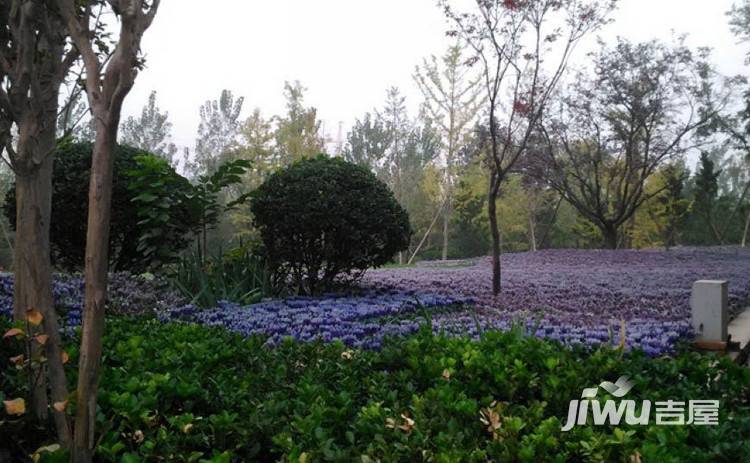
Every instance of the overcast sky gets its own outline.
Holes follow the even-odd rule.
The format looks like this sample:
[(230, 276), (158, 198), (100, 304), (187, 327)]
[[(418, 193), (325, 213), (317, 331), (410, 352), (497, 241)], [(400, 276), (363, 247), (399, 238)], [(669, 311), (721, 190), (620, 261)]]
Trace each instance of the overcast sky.
[[(144, 39), (143, 48), (147, 57), (147, 67), (138, 78), (135, 87), (126, 100), (124, 116), (139, 114), (151, 90), (157, 90), (159, 107), (169, 112), (175, 142), (180, 146), (193, 146), (198, 123), (198, 109), (207, 99), (216, 99), (224, 87), (245, 98), (244, 116), (258, 106), (266, 116), (283, 113), (283, 81), (299, 79), (308, 89), (305, 103), (316, 107), (328, 133), (335, 137), (339, 122), (348, 127), (354, 119), (382, 104), (387, 87), (399, 86), (407, 96), (412, 110), (422, 98), (411, 79), (414, 69), (424, 56), (442, 53), (447, 44), (445, 19), (433, 0), (169, 0), (163, 2), (156, 20)], [(614, 16), (615, 22), (598, 34), (606, 40), (619, 36), (638, 41), (654, 38), (670, 39), (672, 32), (689, 34), (688, 45), (708, 46), (714, 49), (714, 59), (721, 71), (729, 75), (744, 72), (744, 48), (729, 31), (726, 14), (734, 0), (622, 0)], [(578, 50), (573, 62), (583, 63), (586, 51), (593, 48), (593, 38)]]

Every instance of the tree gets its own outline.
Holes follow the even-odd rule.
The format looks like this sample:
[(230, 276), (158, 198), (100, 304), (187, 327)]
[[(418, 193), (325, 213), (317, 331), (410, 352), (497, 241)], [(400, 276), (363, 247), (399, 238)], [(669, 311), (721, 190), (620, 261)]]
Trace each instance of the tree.
[(437, 57), (433, 55), (428, 59), (423, 60), (422, 65), (417, 67), (414, 77), (425, 99), (425, 107), (430, 118), (435, 122), (442, 141), (445, 167), (443, 185), (445, 203), (442, 207), (443, 233), (442, 259), (446, 260), (448, 256), (449, 236), (449, 225), (451, 220), (453, 191), (456, 175), (456, 158), (461, 140), (468, 126), (475, 120), (482, 103), (479, 98), (482, 90), (480, 76), (472, 76), (471, 68), (465, 65), (464, 50), (466, 46), (458, 43), (449, 48), (439, 63)]
[[(236, 191), (229, 191), (233, 198), (237, 198), (245, 191), (251, 191), (257, 187), (281, 164), (273, 145), (275, 136), (272, 121), (262, 116), (260, 109), (256, 108), (241, 126), (239, 131), (240, 139), (238, 148), (232, 154), (232, 159), (240, 159), (250, 161), (247, 171), (242, 177), (241, 182), (236, 185)], [(247, 203), (242, 203), (232, 210), (230, 219), (234, 229), (234, 234), (242, 239), (255, 237), (255, 230), (252, 223), (252, 217)]]
[(635, 215), (634, 226), (632, 231), (634, 246), (641, 247), (664, 246), (667, 250), (677, 245), (685, 220), (690, 209), (690, 202), (685, 196), (685, 180), (689, 177), (689, 173), (681, 162), (671, 162), (660, 169), (649, 180), (645, 186), (646, 194), (652, 196)]
[(716, 171), (714, 163), (707, 152), (703, 151), (701, 155), (698, 169), (695, 175), (695, 189), (694, 210), (701, 218), (712, 234), (715, 240), (721, 244), (722, 242), (721, 234), (716, 225), (714, 218), (719, 189), (718, 181), (721, 171)]
[[(35, 342), (33, 356), (37, 359), (42, 355), (48, 359), (46, 368), (50, 382), (52, 402), (62, 402), (68, 397), (61, 357), (59, 328), (53, 305), (51, 271), (49, 252), (49, 220), (51, 212), (51, 180), (56, 133), (60, 86), (78, 56), (77, 51), (67, 46), (65, 25), (45, 2), (12, 0), (0, 2), (0, 153), (13, 170), (16, 178), (17, 237), (14, 252), (15, 285), (14, 290), (14, 317), (18, 320), (25, 320), (27, 310), (34, 308), (43, 315), (42, 332), (50, 337), (43, 348)], [(49, 406), (43, 370), (37, 369), (34, 374), (39, 379), (34, 385), (32, 392), (32, 409), (38, 420), (46, 420)], [(70, 439), (70, 432), (64, 412), (52, 411), (60, 443), (66, 446)]]
[(696, 56), (680, 42), (673, 47), (654, 41), (636, 44), (619, 39), (612, 48), (603, 45), (595, 57), (594, 72), (591, 76), (580, 73), (564, 98), (559, 111), (546, 122), (541, 134), (548, 146), (541, 153), (539, 171), (561, 195), (600, 230), (606, 246), (615, 249), (622, 244), (622, 227), (631, 220), (638, 209), (651, 198), (660, 194), (660, 190), (646, 192), (647, 181), (663, 165), (678, 158), (691, 147), (685, 144), (696, 130), (708, 124), (718, 109), (707, 111), (699, 109), (708, 107), (704, 102), (710, 98), (717, 98), (715, 105), (722, 107), (726, 102), (726, 95), (716, 96), (706, 90), (715, 73), (705, 60), (708, 56), (703, 53)]
[(177, 151), (175, 144), (170, 141), (172, 125), (169, 121), (167, 112), (162, 113), (156, 103), (157, 91), (152, 91), (149, 96), (148, 103), (143, 107), (140, 117), (136, 119), (131, 116), (126, 119), (121, 128), (120, 143), (140, 149), (147, 152), (156, 154), (172, 164), (174, 155)]
[(200, 109), (200, 120), (193, 161), (188, 163), (188, 168), (194, 176), (203, 175), (211, 175), (219, 166), (227, 154), (236, 148), (237, 138), (240, 125), (239, 119), (244, 101), (244, 97), (235, 98), (231, 90), (223, 90), (219, 99), (205, 102)]
[[(492, 239), (493, 294), (498, 295), (501, 290), (501, 241), (496, 205), (496, 200), (503, 182), (527, 149), (533, 133), (548, 104), (551, 95), (562, 77), (575, 46), (583, 36), (603, 25), (606, 16), (615, 4), (615, 0), (543, 0), (533, 1), (511, 0), (477, 0), (473, 12), (458, 12), (445, 0), (440, 0), (439, 4), (456, 28), (448, 33), (464, 40), (473, 51), (473, 62), (480, 62), (489, 121), (489, 164), (488, 214)], [(554, 63), (548, 71), (547, 60)], [(507, 111), (503, 118), (500, 111)], [(555, 44), (561, 44), (557, 50)]]
[[(348, 142), (343, 151), (344, 159), (369, 169), (388, 185), (399, 204), (405, 208), (409, 214), (413, 227), (422, 238), (418, 241), (415, 249), (411, 250), (411, 259), (422, 249), (422, 245), (428, 240), (441, 211), (444, 201), (435, 195), (428, 175), (428, 169), (439, 155), (441, 142), (440, 137), (430, 119), (423, 113), (412, 121), (406, 109), (405, 98), (396, 87), (388, 89), (384, 107), (357, 120), (348, 135)], [(399, 262), (404, 262), (403, 253), (399, 253)], [(436, 209), (436, 214), (424, 212)]]
[(277, 118), (276, 145), (282, 164), (286, 165), (297, 160), (307, 157), (313, 157), (325, 151), (325, 141), (321, 135), (321, 123), (317, 118), (317, 110), (313, 107), (304, 107), (304, 94), (306, 90), (298, 80), (292, 83), (285, 81), (284, 94), (287, 104), (287, 112), (285, 116)]
[[(730, 19), (730, 24), (731, 30), (743, 43), (750, 42), (750, 0), (742, 0), (741, 5), (733, 5), (727, 13)], [(745, 61), (746, 65), (750, 63), (750, 54), (748, 54)]]
[(379, 117), (375, 116), (368, 112), (360, 119), (356, 119), (352, 128), (347, 135), (347, 142), (343, 150), (343, 158), (350, 162), (369, 169), (374, 172), (378, 171), (387, 151), (389, 142), (389, 137), (383, 122)]
[[(747, 79), (739, 76), (735, 81), (735, 86), (744, 88), (742, 109), (738, 111), (717, 113), (711, 125), (704, 132), (704, 136), (714, 132), (719, 133), (726, 137), (726, 145), (736, 150), (741, 172), (739, 176), (744, 179), (743, 185), (729, 216), (722, 227), (718, 230), (720, 241), (725, 239), (727, 235), (735, 217), (746, 204), (746, 200), (750, 192), (750, 151), (750, 90), (747, 86)], [(750, 40), (750, 1), (744, 0), (740, 5), (733, 5), (731, 9), (727, 14), (730, 19), (731, 30), (744, 44)], [(746, 245), (748, 233), (750, 229), (750, 207), (747, 207), (747, 212), (744, 222), (744, 230), (742, 234), (742, 247)], [(746, 55), (745, 64), (750, 63), (750, 53)]]
[(382, 122), (387, 136), (387, 147), (381, 167), (382, 171), (382, 176), (391, 188), (398, 202), (403, 204), (403, 158), (405, 151), (404, 147), (410, 132), (411, 126), (405, 106), (405, 98), (397, 87), (392, 87), (387, 90), (385, 106), (382, 111), (377, 113), (378, 117)]
[[(83, 2), (75, 0), (55, 0), (66, 25), (71, 40), (81, 55), (85, 70), (85, 87), (96, 130), (90, 182), (86, 247), (85, 285), (85, 297), (77, 392), (74, 442), (72, 452), (74, 463), (85, 463), (91, 461), (96, 442), (95, 435), (96, 410), (107, 285), (113, 166), (113, 160), (124, 99), (133, 87), (137, 72), (143, 65), (139, 57), (142, 37), (151, 24), (158, 10), (160, 0), (87, 0)], [(91, 21), (98, 16), (92, 12), (97, 7), (103, 10), (108, 8), (119, 21), (119, 35), (110, 56), (105, 60), (102, 52), (108, 48), (92, 28)]]

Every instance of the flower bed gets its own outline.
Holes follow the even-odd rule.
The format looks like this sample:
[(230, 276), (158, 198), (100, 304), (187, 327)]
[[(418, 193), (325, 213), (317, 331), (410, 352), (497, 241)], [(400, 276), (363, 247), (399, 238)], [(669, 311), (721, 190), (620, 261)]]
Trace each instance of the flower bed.
[[(503, 256), (503, 293), (497, 298), (491, 296), (491, 273), (489, 259), (446, 264), (431, 262), (416, 267), (384, 269), (369, 272), (363, 282), (363, 289), (355, 294), (267, 301), (249, 306), (225, 303), (214, 309), (199, 310), (156, 283), (124, 275), (113, 276), (110, 295), (114, 312), (157, 314), (162, 321), (186, 321), (224, 327), (244, 335), (267, 334), (269, 344), (276, 344), (286, 336), (305, 341), (338, 339), (352, 347), (379, 348), (386, 337), (413, 334), (429, 317), (434, 331), (476, 338), (486, 330), (507, 330), (515, 323), (524, 324), (528, 333), (573, 345), (619, 344), (624, 321), (626, 349), (639, 348), (652, 356), (673, 351), (676, 343), (691, 336), (689, 300), (692, 282), (699, 279), (725, 279), (730, 281), (730, 304), (735, 314), (750, 299), (750, 250), (731, 248), (693, 248), (668, 251), (606, 251), (554, 250), (531, 253), (507, 254)], [(57, 277), (54, 291), (57, 307), (66, 314), (68, 326), (79, 324), (83, 285), (81, 277)], [(12, 277), (0, 277), (0, 313), (10, 314), (12, 310)]]
[[(167, 289), (165, 281), (157, 277), (147, 278), (131, 275), (127, 273), (117, 273), (110, 276), (108, 291), (109, 300), (107, 307), (108, 315), (153, 315), (158, 312), (170, 308), (183, 305), (187, 302), (183, 297), (174, 292)], [(63, 317), (66, 326), (78, 326), (81, 322), (81, 311), (83, 307), (84, 283), (83, 277), (79, 275), (56, 274), (54, 278), (53, 285), (53, 297), (56, 309)], [(0, 314), (11, 318), (13, 310), (13, 274), (1, 274), (0, 279)]]
[(503, 292), (496, 299), (491, 293), (491, 268), (489, 258), (443, 265), (432, 263), (415, 267), (377, 270), (367, 274), (364, 283), (368, 287), (412, 290), (449, 296), (474, 298), (478, 306), (476, 313), (458, 313), (441, 317), (440, 326), (448, 331), (475, 331), (494, 327), (505, 329), (515, 319), (537, 327), (536, 335), (560, 340), (568, 344), (597, 344), (611, 339), (618, 343), (621, 321), (626, 323), (626, 347), (641, 347), (652, 356), (671, 349), (675, 342), (690, 335), (690, 311), (689, 302), (692, 283), (700, 279), (725, 279), (729, 281), (730, 307), (734, 314), (744, 308), (750, 297), (750, 250), (734, 248), (682, 248), (669, 251), (649, 250), (600, 251), (596, 250), (552, 250), (529, 253), (506, 254), (502, 257), (503, 273)]
[(407, 291), (384, 291), (371, 291), (355, 296), (331, 295), (319, 298), (299, 297), (264, 302), (244, 307), (226, 302), (213, 309), (201, 310), (192, 305), (183, 306), (174, 310), (161, 313), (159, 318), (165, 321), (178, 320), (200, 323), (211, 326), (221, 326), (246, 336), (258, 334), (269, 336), (267, 343), (274, 345), (289, 336), (302, 341), (324, 340), (329, 341), (337, 339), (352, 347), (379, 348), (386, 337), (414, 334), (424, 322), (424, 310), (434, 311), (438, 309), (474, 303), (472, 298), (424, 294)]

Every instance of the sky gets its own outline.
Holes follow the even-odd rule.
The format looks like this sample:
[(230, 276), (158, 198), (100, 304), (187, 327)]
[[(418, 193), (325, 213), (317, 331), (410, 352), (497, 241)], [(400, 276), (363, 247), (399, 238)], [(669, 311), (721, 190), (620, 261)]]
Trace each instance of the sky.
[[(142, 41), (147, 63), (125, 103), (123, 116), (137, 116), (152, 90), (158, 91), (157, 102), (161, 109), (168, 111), (173, 127), (173, 140), (181, 147), (194, 145), (199, 119), (199, 108), (206, 100), (218, 98), (222, 89), (231, 89), (235, 95), (245, 97), (243, 116), (248, 116), (256, 106), (267, 117), (284, 112), (283, 86), (285, 81), (300, 80), (307, 89), (306, 105), (316, 107), (326, 133), (335, 138), (341, 122), (345, 132), (355, 119), (383, 104), (387, 87), (398, 86), (407, 97), (408, 106), (415, 111), (422, 98), (413, 80), (414, 67), (431, 54), (440, 55), (450, 42), (444, 35), (448, 24), (434, 0), (176, 0), (163, 1), (156, 20)], [(613, 16), (614, 22), (596, 34), (607, 42), (620, 36), (636, 42), (656, 38), (669, 40), (676, 34), (688, 34), (687, 42), (691, 47), (707, 46), (714, 49), (714, 61), (721, 72), (730, 75), (748, 72), (744, 65), (744, 52), (750, 45), (740, 44), (729, 30), (726, 14), (734, 0), (620, 0), (620, 6)], [(582, 43), (571, 62), (575, 66), (586, 64), (586, 52), (595, 49), (595, 35)]]

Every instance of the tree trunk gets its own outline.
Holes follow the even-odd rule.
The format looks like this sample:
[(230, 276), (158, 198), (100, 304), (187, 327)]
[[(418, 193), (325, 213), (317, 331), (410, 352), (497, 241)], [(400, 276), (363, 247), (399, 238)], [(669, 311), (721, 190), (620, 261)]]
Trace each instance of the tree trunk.
[(619, 236), (617, 227), (613, 226), (605, 226), (601, 228), (601, 230), (604, 237), (606, 247), (614, 250), (618, 249), (619, 241)]
[(108, 257), (110, 225), (110, 211), (112, 191), (113, 159), (118, 119), (99, 116), (97, 120), (97, 125), (90, 180), (85, 269), (85, 305), (84, 309), (77, 393), (77, 406), (74, 449), (74, 463), (85, 463), (91, 461), (95, 445), (95, 425), (99, 372), (102, 350), (108, 270)]
[(750, 230), (750, 211), (748, 211), (742, 241), (741, 245), (743, 248), (746, 247), (747, 243), (748, 234)]
[(451, 208), (450, 203), (445, 207), (443, 218), (443, 233), (442, 256), (442, 260), (445, 261), (448, 259), (449, 233), (449, 229), (450, 215)]
[[(16, 234), (21, 237), (14, 251), (14, 320), (24, 322), (27, 310), (34, 309), (46, 315), (53, 311), (51, 272), (49, 258), (49, 220), (50, 214), (49, 181), (45, 192), (45, 180), (51, 180), (51, 170), (48, 161), (44, 165), (18, 176), (16, 180), (17, 213), (16, 222)], [(47, 418), (48, 406), (46, 375), (37, 367), (31, 373), (34, 379), (31, 383), (31, 409), (36, 419), (41, 422), (45, 422)], [(32, 343), (32, 359), (42, 354), (42, 348), (36, 343)]]
[[(33, 140), (23, 129), (18, 145), (18, 153), (22, 155), (16, 174), (16, 244), (14, 250), (14, 319), (24, 320), (28, 309), (35, 309), (43, 315), (42, 332), (50, 337), (43, 349), (36, 343), (32, 343), (35, 355), (41, 355), (43, 350), (47, 360), (47, 374), (42, 370), (33, 372), (36, 377), (31, 394), (31, 408), (36, 418), (45, 423), (49, 415), (49, 403), (47, 392), (47, 375), (49, 379), (53, 403), (66, 401), (67, 387), (62, 359), (61, 340), (57, 315), (54, 308), (52, 289), (52, 272), (50, 258), (50, 240), (51, 194), (53, 159), (51, 153), (55, 145), (55, 128), (56, 106), (45, 114), (46, 120), (41, 122), (46, 128)], [(70, 431), (65, 414), (52, 410), (59, 442), (66, 447), (70, 441)]]
[(492, 242), (492, 281), (493, 295), (498, 296), (501, 291), (501, 263), (500, 258), (501, 250), (500, 235), (496, 207), (497, 196), (499, 189), (499, 183), (497, 175), (494, 171), (491, 175), (490, 187), (488, 197), (488, 212)]
[(528, 222), (529, 232), (529, 236), (530, 252), (537, 252), (537, 247), (534, 217), (533, 213), (530, 213)]

